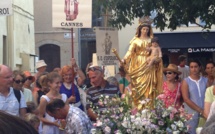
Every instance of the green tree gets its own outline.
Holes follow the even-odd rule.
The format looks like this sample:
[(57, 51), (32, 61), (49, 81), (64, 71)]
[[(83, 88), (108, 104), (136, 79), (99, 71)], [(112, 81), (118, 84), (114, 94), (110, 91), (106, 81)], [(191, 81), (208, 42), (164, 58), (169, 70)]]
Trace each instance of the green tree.
[[(182, 25), (184, 25), (188, 26), (189, 22), (194, 23), (201, 27), (205, 30), (209, 30), (214, 23), (215, 25), (215, 0), (93, 0), (94, 2), (98, 6), (102, 5), (103, 9), (107, 9), (109, 11), (109, 15), (111, 12), (111, 17), (109, 17), (109, 23), (114, 27), (116, 27), (120, 29), (128, 24), (129, 25), (131, 25), (134, 18), (138, 18), (144, 16), (151, 16), (154, 11), (157, 14), (154, 18), (154, 23), (156, 26), (156, 28), (158, 28), (162, 31), (166, 27), (171, 29), (174, 30)], [(201, 20), (205, 22), (204, 26), (195, 21), (198, 18), (202, 19)], [(103, 10), (103, 13), (105, 13), (105, 10)]]

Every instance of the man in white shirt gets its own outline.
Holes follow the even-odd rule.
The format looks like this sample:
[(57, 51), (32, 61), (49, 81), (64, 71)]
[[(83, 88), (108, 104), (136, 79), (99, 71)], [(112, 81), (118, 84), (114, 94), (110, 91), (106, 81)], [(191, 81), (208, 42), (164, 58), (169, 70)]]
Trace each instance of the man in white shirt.
[(181, 75), (179, 75), (179, 78), (182, 82), (183, 80), (183, 79), (189, 76), (189, 66), (186, 65), (187, 61), (187, 57), (184, 55), (180, 55), (178, 59), (180, 63), (179, 62), (178, 71), (182, 72), (181, 73)]
[(13, 77), (12, 70), (8, 67), (5, 65), (0, 65), (0, 110), (4, 111), (8, 113), (16, 116), (20, 116), (23, 117), (25, 115), (26, 111), (26, 104), (23, 93), (19, 91), (20, 93), (20, 100), (16, 97), (13, 89), (11, 86), (11, 85), (13, 81)]

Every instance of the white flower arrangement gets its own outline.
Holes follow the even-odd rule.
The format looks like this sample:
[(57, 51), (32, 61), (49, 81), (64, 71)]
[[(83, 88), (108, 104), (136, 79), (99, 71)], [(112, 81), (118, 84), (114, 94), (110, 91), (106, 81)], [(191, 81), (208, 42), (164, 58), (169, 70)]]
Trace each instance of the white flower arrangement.
[[(188, 131), (188, 127), (184, 123), (192, 117), (193, 116), (186, 113), (183, 108), (178, 109), (178, 110), (173, 107), (170, 107), (166, 108), (161, 100), (156, 100), (154, 109), (150, 109), (146, 108), (139, 111), (135, 108), (132, 108), (131, 101), (131, 100), (128, 95), (123, 99), (116, 96), (112, 98), (106, 96), (102, 96), (101, 95), (99, 104), (106, 107), (106, 110), (100, 114), (98, 114), (99, 116), (96, 123), (94, 125), (96, 133), (97, 134), (104, 134), (102, 133), (109, 134), (167, 134), (165, 133), (176, 134), (185, 133)], [(142, 99), (141, 104), (146, 106), (149, 101), (148, 98), (147, 100), (143, 100)], [(94, 108), (94, 112), (98, 113), (96, 108)]]

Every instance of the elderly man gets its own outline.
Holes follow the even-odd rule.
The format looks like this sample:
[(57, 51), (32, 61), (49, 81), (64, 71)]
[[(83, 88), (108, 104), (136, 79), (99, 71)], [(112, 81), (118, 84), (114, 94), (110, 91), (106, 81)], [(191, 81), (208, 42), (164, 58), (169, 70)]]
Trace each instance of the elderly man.
[(26, 104), (23, 93), (19, 91), (15, 90), (11, 87), (11, 85), (13, 81), (13, 77), (12, 70), (8, 67), (4, 65), (0, 65), (0, 110), (4, 111), (8, 113), (16, 116), (20, 116), (22, 117), (25, 115), (26, 111)]
[(56, 119), (66, 119), (66, 125), (65, 129), (66, 133), (71, 134), (89, 134), (91, 130), (92, 126), (91, 122), (87, 115), (80, 109), (71, 105), (67, 104), (66, 104), (60, 99), (54, 99), (54, 100), (47, 104), (46, 110), (48, 114)]
[(90, 80), (93, 87), (89, 88), (87, 91), (87, 103), (86, 107), (88, 115), (92, 121), (96, 121), (97, 115), (95, 112), (93, 112), (91, 105), (92, 105), (99, 108), (98, 110), (101, 111), (105, 110), (106, 108), (98, 104), (99, 98), (101, 95), (106, 96), (107, 96), (111, 97), (119, 94), (119, 88), (117, 86), (111, 85), (104, 79), (104, 74), (103, 69), (99, 66), (92, 66), (88, 68), (88, 75)]

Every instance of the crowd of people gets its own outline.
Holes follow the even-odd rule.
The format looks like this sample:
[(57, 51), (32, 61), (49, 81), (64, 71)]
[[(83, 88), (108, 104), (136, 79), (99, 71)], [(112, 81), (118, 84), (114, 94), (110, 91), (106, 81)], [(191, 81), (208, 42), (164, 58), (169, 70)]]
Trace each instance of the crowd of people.
[[(44, 60), (40, 60), (36, 63), (37, 73), (34, 75), (29, 72), (29, 71), (11, 70), (11, 68), (5, 65), (0, 65), (0, 116), (7, 116), (11, 121), (16, 120), (11, 126), (14, 126), (16, 122), (24, 122), (20, 124), (20, 128), (17, 126), (13, 128), (18, 128), (17, 133), (25, 133), (32, 134), (36, 133), (43, 134), (52, 134), (77, 133), (88, 134), (91, 130), (92, 124), (84, 109), (85, 108), (81, 100), (80, 92), (79, 91), (81, 86), (86, 78), (84, 74), (78, 67), (74, 58), (71, 61), (71, 65), (66, 65), (59, 69), (55, 69), (51, 72), (46, 72), (47, 65)], [(0, 132), (5, 133), (14, 133), (14, 129), (10, 129), (6, 130), (1, 124), (1, 128)], [(25, 130), (22, 128), (27, 127), (28, 124), (30, 128)], [(3, 121), (4, 117), (0, 119)], [(29, 131), (29, 129), (33, 129), (33, 130)]]
[[(178, 108), (183, 107), (189, 114), (193, 114), (192, 118), (187, 123), (190, 127), (189, 134), (195, 134), (198, 125), (203, 126), (204, 120), (208, 120), (202, 130), (202, 133), (206, 132), (210, 132), (212, 128), (215, 110), (215, 85), (215, 65), (211, 60), (203, 67), (198, 60), (190, 60), (187, 66), (187, 58), (184, 54), (178, 57), (179, 65), (171, 64), (164, 68), (162, 62), (162, 55), (160, 50), (158, 38), (153, 37), (151, 26), (144, 20), (139, 24), (135, 37), (131, 40), (129, 48), (124, 58), (120, 63), (119, 73), (120, 78), (112, 76), (105, 79), (103, 67), (90, 63), (86, 70), (86, 76), (76, 63), (75, 59), (71, 59), (71, 65), (66, 65), (61, 68), (56, 68), (51, 72), (46, 72), (47, 65), (44, 60), (39, 60), (36, 64), (37, 73), (33, 76), (29, 71), (11, 70), (11, 68), (5, 65), (0, 65), (0, 124), (6, 123), (16, 129), (17, 133), (25, 133), (32, 134), (36, 133), (43, 134), (90, 134), (93, 127), (92, 123), (96, 121), (98, 114), (108, 109), (99, 103), (99, 97), (102, 95), (111, 97), (117, 95), (123, 97), (128, 94), (133, 100), (134, 107), (143, 108), (139, 101), (146, 98), (152, 100), (150, 106), (153, 110), (153, 102), (156, 98), (162, 100), (166, 107), (171, 106)], [(2, 125), (0, 125), (0, 133), (13, 133), (15, 129), (8, 129)], [(100, 112), (96, 113), (93, 109), (95, 106)], [(6, 118), (11, 119), (10, 123), (4, 121)], [(83, 91), (83, 87), (88, 89)], [(15, 125), (19, 123), (20, 127)], [(151, 48), (150, 44), (153, 44)]]
[[(120, 79), (113, 76), (104, 79), (104, 69), (101, 67), (92, 65), (88, 67), (86, 76), (78, 67), (74, 59), (73, 59), (70, 65), (63, 66), (60, 70), (55, 70), (50, 73), (46, 72), (46, 65), (44, 61), (37, 62), (39, 68), (45, 68), (34, 76), (28, 71), (11, 70), (7, 65), (0, 65), (0, 110), (5, 112), (0, 114), (13, 115), (19, 117), (24, 121), (29, 123), (37, 132), (43, 134), (59, 134), (67, 132), (72, 133), (79, 133), (77, 132), (89, 133), (92, 128), (92, 122), (94, 122), (98, 116), (92, 109), (92, 105), (99, 108), (100, 112), (107, 109), (98, 103), (100, 95), (106, 95), (110, 96), (118, 95), (122, 97), (127, 93), (132, 94), (131, 88), (132, 90), (131, 80), (123, 67), (119, 68)], [(163, 80), (162, 93), (156, 97), (163, 101), (166, 107), (171, 106), (178, 108), (183, 106), (188, 113), (192, 113), (193, 115), (192, 119), (186, 123), (190, 125), (190, 133), (196, 133), (196, 129), (199, 124), (199, 119), (202, 118), (206, 120), (213, 118), (215, 103), (214, 104), (215, 92), (214, 84), (215, 72), (214, 63), (211, 61), (206, 63), (204, 72), (201, 71), (203, 67), (198, 60), (191, 60), (188, 67), (186, 64), (186, 56), (183, 55), (179, 57), (180, 64), (178, 66), (174, 64), (169, 64), (163, 71), (165, 77)], [(81, 88), (80, 87), (84, 84), (86, 79), (90, 79), (91, 87), (83, 92), (86, 93), (85, 98), (81, 98), (80, 92)], [(87, 99), (86, 103), (83, 103), (83, 99)], [(35, 131), (31, 130), (33, 134)], [(202, 130), (206, 131), (205, 128)]]

